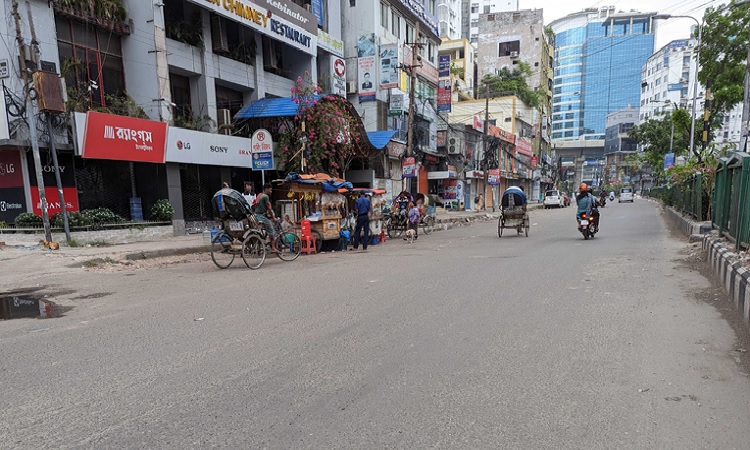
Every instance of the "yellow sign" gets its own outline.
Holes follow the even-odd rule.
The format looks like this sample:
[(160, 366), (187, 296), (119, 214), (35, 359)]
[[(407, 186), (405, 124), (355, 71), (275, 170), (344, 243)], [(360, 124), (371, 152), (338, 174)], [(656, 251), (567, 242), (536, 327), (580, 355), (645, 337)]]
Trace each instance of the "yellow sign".
[(225, 10), (239, 17), (253, 22), (264, 27), (267, 27), (269, 17), (264, 13), (259, 11), (250, 6), (245, 4), (239, 0), (205, 0), (209, 3), (219, 6), (223, 6)]

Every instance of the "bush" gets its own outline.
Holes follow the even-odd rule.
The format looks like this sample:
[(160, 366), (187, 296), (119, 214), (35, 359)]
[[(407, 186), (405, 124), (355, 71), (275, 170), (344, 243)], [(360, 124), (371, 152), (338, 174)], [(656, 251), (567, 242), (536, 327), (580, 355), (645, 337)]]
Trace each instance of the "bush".
[(8, 224), (6, 222), (2, 221), (0, 221), (0, 228), (7, 228), (8, 226)]
[(43, 221), (42, 217), (29, 212), (25, 212), (18, 215), (14, 222), (16, 227), (43, 227)]
[(153, 206), (151, 210), (151, 216), (153, 220), (158, 221), (171, 221), (174, 214), (174, 210), (169, 200), (165, 199), (159, 199)]
[[(68, 219), (70, 227), (78, 227), (88, 225), (86, 218), (79, 212), (68, 212)], [(55, 213), (50, 219), (51, 225), (55, 227), (62, 227), (64, 226), (62, 213)]]
[(126, 220), (107, 208), (100, 208), (81, 211), (81, 215), (88, 225), (96, 225), (120, 223), (124, 222)]

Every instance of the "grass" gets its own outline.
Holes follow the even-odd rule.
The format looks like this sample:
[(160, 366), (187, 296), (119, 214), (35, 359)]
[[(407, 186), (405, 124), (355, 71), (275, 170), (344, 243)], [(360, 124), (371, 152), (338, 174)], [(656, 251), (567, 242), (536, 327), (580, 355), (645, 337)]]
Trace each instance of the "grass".
[(67, 242), (69, 247), (74, 248), (80, 247), (82, 246), (80, 242), (73, 238), (70, 238)]
[(89, 242), (87, 244), (93, 247), (107, 247), (111, 246), (111, 243), (103, 239), (96, 239)]

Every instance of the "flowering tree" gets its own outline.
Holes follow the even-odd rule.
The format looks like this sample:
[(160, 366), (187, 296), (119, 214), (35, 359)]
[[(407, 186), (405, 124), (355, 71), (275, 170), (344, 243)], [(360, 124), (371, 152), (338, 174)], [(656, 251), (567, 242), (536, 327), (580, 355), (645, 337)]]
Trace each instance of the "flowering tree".
[[(304, 147), (302, 136), (307, 137), (306, 172), (323, 172), (342, 177), (352, 161), (357, 158), (368, 158), (373, 155), (374, 150), (365, 135), (365, 131), (353, 106), (344, 98), (337, 95), (321, 95), (321, 88), (312, 84), (307, 73), (304, 77), (300, 76), (291, 90), (293, 101), (299, 106), (294, 121), (281, 129), (278, 144), (286, 170), (301, 172), (301, 153)], [(304, 132), (302, 128), (303, 122), (305, 126)]]

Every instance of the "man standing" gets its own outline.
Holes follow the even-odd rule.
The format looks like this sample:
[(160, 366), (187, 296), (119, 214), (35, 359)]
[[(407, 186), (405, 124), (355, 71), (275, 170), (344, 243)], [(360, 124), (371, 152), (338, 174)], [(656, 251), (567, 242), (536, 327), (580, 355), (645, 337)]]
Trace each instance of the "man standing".
[(357, 217), (355, 231), (353, 239), (353, 249), (357, 251), (359, 244), (361, 231), (364, 227), (364, 239), (362, 243), (363, 250), (367, 250), (369, 238), (369, 226), (371, 210), (371, 203), (364, 192), (360, 192), (359, 197), (355, 202), (355, 209), (357, 212)]
[(278, 253), (275, 241), (275, 232), (272, 221), (276, 221), (270, 199), (270, 195), (272, 191), (272, 187), (270, 183), (266, 183), (263, 187), (263, 193), (259, 196), (255, 210), (256, 216), (260, 223), (264, 225), (271, 240), (272, 250), (274, 253)]
[(256, 195), (254, 190), (254, 186), (251, 182), (246, 182), (245, 185), (245, 189), (243, 194), (242, 194), (245, 199), (247, 200), (248, 204), (252, 206), (256, 198)]

